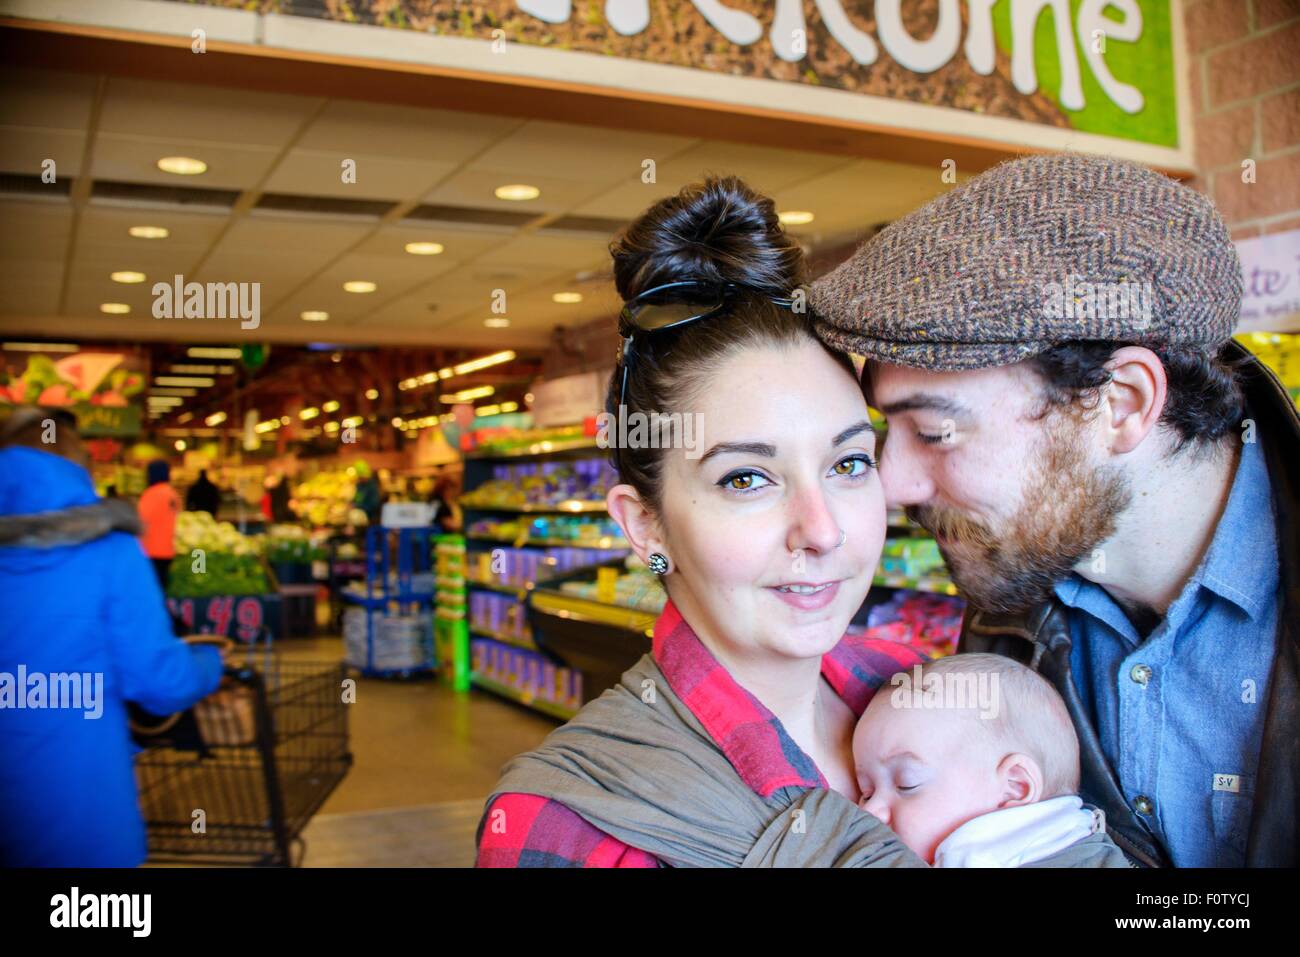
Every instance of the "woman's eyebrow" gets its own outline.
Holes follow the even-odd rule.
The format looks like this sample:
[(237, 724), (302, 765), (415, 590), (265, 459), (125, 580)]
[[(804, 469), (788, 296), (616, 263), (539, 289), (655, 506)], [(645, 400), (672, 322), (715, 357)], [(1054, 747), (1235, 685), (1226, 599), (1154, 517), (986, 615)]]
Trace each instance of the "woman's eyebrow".
[(864, 432), (870, 432), (874, 431), (869, 421), (863, 420), (853, 425), (839, 433), (832, 439), (831, 446), (835, 447), (844, 443), (849, 439)]
[(701, 466), (712, 457), (723, 454), (734, 453), (746, 453), (771, 458), (776, 456), (776, 447), (770, 444), (755, 442), (736, 442), (732, 443), (719, 443), (708, 450), (698, 461)]

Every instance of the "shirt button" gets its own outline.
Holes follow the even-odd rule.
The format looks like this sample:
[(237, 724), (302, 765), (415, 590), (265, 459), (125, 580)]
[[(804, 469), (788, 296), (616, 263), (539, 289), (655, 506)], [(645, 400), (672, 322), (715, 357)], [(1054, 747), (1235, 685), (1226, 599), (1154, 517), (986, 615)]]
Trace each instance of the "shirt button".
[(1131, 680), (1140, 685), (1145, 687), (1148, 683), (1153, 673), (1152, 669), (1148, 666), (1144, 664), (1138, 664), (1133, 666), (1130, 672), (1130, 676)]
[(1139, 814), (1149, 815), (1153, 812), (1154, 806), (1152, 801), (1146, 795), (1138, 795), (1134, 801), (1134, 805)]

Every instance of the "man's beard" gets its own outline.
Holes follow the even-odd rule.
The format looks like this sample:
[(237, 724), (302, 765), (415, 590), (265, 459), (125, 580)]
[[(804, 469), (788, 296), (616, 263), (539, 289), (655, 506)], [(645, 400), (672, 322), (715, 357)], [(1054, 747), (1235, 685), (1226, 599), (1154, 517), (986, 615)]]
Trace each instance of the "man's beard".
[(1049, 423), (1035, 467), (1027, 478), (1024, 495), (1015, 518), (1005, 522), (1006, 528), (994, 529), (952, 509), (925, 505), (906, 508), (907, 516), (937, 536), (942, 554), (958, 589), (977, 609), (1000, 614), (1022, 612), (1050, 598), (1054, 585), (1068, 577), (1071, 571), (1114, 533), (1118, 519), (1132, 498), (1125, 476), (1116, 470), (1088, 465), (1078, 422), (1065, 413), (1050, 413), (1060, 421)]

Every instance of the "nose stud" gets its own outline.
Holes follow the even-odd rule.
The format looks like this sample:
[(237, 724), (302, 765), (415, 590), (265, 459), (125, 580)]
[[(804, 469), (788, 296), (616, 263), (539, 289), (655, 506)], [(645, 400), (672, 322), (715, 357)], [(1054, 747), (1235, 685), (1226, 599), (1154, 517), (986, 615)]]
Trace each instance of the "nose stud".
[(844, 545), (847, 539), (847, 533), (843, 530), (841, 530), (841, 535), (840, 539), (835, 548), (838, 548)]

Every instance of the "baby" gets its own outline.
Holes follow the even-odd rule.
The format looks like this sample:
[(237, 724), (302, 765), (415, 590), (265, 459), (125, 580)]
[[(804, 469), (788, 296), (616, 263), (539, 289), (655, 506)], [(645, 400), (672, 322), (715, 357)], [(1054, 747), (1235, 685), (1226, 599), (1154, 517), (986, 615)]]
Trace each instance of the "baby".
[(1127, 860), (1106, 835), (1100, 811), (1084, 808), (1079, 796), (1079, 746), (1071, 719), (1056, 689), (1041, 675), (1008, 657), (991, 654), (964, 654), (938, 659), (899, 674), (878, 689), (855, 729), (853, 747), (861, 797), (860, 807), (890, 826), (906, 845), (937, 867), (1013, 867), (1025, 865), (1075, 867), (1129, 867)]

